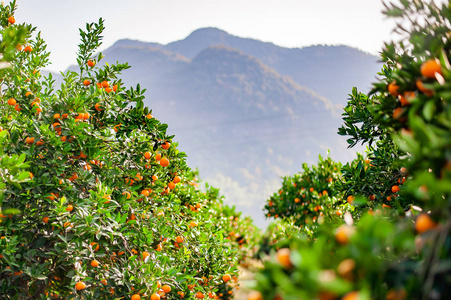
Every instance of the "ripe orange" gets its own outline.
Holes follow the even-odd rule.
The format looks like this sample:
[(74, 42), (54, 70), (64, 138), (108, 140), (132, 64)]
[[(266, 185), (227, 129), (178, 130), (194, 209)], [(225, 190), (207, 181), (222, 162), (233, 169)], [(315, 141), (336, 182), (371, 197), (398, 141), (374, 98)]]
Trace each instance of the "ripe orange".
[(144, 260), (151, 255), (150, 254), (150, 253), (146, 251), (142, 252), (142, 259)]
[(420, 70), (422, 75), (427, 78), (435, 78), (435, 73), (442, 74), (440, 62), (436, 59), (431, 59), (426, 61), (421, 65), (421, 66)]
[(92, 267), (98, 267), (99, 266), (99, 262), (96, 260), (92, 260), (90, 264), (91, 264)]
[(359, 300), (360, 298), (359, 292), (357, 291), (352, 291), (354, 292), (350, 292), (343, 296), (342, 300)]
[(15, 23), (15, 18), (12, 16), (11, 15), (8, 19), (8, 23), (13, 24)]
[(20, 104), (16, 104), (15, 107), (14, 107), (17, 112), (19, 112), (23, 109), (18, 105)]
[(176, 184), (180, 182), (181, 180), (182, 179), (178, 176), (175, 176), (173, 180), (174, 183)]
[(342, 225), (336, 230), (335, 237), (336, 240), (339, 244), (344, 245), (348, 243), (350, 239), (350, 238), (354, 233), (355, 229), (352, 227), (348, 225)]
[(85, 86), (89, 86), (91, 83), (91, 81), (87, 79), (86, 78), (83, 82), (84, 87)]
[(293, 264), (292, 264), (290, 256), (291, 252), (290, 249), (286, 248), (281, 248), (283, 249), (279, 249), (276, 254), (276, 258), (280, 265), (281, 265), (285, 268), (288, 269), (292, 268)]
[(152, 119), (153, 118), (152, 113), (151, 115), (150, 113), (146, 115), (147, 120), (148, 119)]
[(98, 111), (102, 111), (101, 104), (100, 103), (96, 103), (95, 105), (95, 109)]
[(191, 221), (189, 225), (192, 227), (196, 227), (197, 225), (197, 223), (193, 221)]
[(397, 97), (399, 94), (399, 92), (398, 92), (400, 88), (396, 83), (397, 82), (391, 82), (388, 86), (388, 91), (393, 97)]
[(49, 220), (49, 217), (43, 217), (42, 221), (47, 224)]
[(402, 106), (407, 106), (411, 104), (410, 101), (416, 97), (415, 93), (411, 91), (407, 91), (402, 94), (404, 95), (398, 95), (398, 98)]
[(428, 89), (424, 86), (423, 82), (419, 79), (416, 80), (416, 85), (418, 89), (419, 90), (425, 94), (425, 95), (429, 97), (433, 96), (434, 93), (433, 90)]
[(91, 249), (92, 247), (94, 251), (98, 251), (100, 247), (98, 243), (94, 242), (91, 242)]
[(352, 204), (355, 198), (356, 197), (351, 195), (347, 197), (347, 200), (349, 204)]
[(205, 295), (203, 293), (199, 292), (197, 292), (195, 296), (197, 299), (204, 299)]
[(73, 209), (73, 205), (70, 205), (70, 204), (66, 207), (66, 211), (71, 212)]
[(416, 231), (420, 234), (436, 227), (437, 227), (437, 223), (432, 220), (426, 213), (421, 213), (417, 218), (415, 223), (415, 227)]
[(104, 88), (108, 88), (109, 87), (109, 83), (106, 81), (102, 81), (101, 86)]
[(400, 119), (400, 118), (404, 112), (405, 110), (404, 108), (398, 107), (399, 108), (395, 108), (393, 111), (393, 118), (396, 119)]
[(157, 153), (155, 157), (156, 162), (157, 161), (161, 160), (161, 154), (159, 153)]
[(29, 145), (34, 143), (34, 137), (27, 137), (25, 141), (28, 145), (29, 143)]
[(145, 151), (144, 156), (146, 159), (150, 159), (151, 155), (151, 153), (150, 152), (146, 152)]
[(105, 90), (106, 93), (111, 93), (112, 89), (110, 87), (106, 87)]
[(263, 300), (263, 298), (262, 294), (258, 291), (252, 291), (252, 292), (248, 294), (247, 300)]
[(162, 289), (165, 293), (169, 293), (171, 291), (171, 287), (168, 285), (164, 285), (163, 284)]
[(231, 280), (231, 276), (228, 274), (226, 274), (222, 276), (222, 279), (225, 283)]
[(77, 282), (75, 286), (76, 290), (82, 290), (86, 288), (86, 284), (84, 282), (80, 281), (81, 282)]
[(33, 50), (31, 46), (29, 45), (25, 47), (23, 51), (26, 52), (31, 52)]
[(118, 88), (118, 85), (116, 84), (114, 85), (113, 86), (113, 92), (116, 92)]
[(88, 60), (87, 65), (90, 67), (94, 67), (95, 66), (95, 62), (91, 60)]
[(162, 158), (160, 161), (160, 165), (163, 167), (165, 167), (169, 166), (169, 160), (166, 158)]
[(151, 300), (160, 300), (160, 295), (159, 295), (155, 293), (151, 295)]
[(354, 260), (349, 258), (342, 261), (340, 263), (337, 268), (337, 271), (340, 276), (344, 279), (350, 281), (352, 281), (354, 276), (354, 271), (356, 264)]
[(140, 300), (141, 298), (139, 294), (136, 294), (132, 296), (131, 299), (132, 300)]
[(175, 187), (175, 183), (173, 182), (169, 182), (168, 185), (169, 190), (170, 189), (174, 189)]
[(392, 185), (391, 191), (394, 193), (398, 193), (396, 192), (400, 191), (400, 187), (396, 185), (395, 185), (393, 187)]
[(181, 236), (177, 236), (176, 238), (176, 242), (179, 243), (183, 243), (184, 242), (184, 238)]
[(147, 197), (148, 195), (149, 197), (150, 192), (149, 194), (149, 190), (145, 189), (146, 190), (142, 190), (141, 193), (143, 195)]
[(9, 100), (8, 98), (7, 104), (11, 106), (15, 106), (17, 102), (14, 98), (10, 98)]
[(166, 141), (162, 146), (162, 148), (166, 150), (170, 148), (170, 143)]

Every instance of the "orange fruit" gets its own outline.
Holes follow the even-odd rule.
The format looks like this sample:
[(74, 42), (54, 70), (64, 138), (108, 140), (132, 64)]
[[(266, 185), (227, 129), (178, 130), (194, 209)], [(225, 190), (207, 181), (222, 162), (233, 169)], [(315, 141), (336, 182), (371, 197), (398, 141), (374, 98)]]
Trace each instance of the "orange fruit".
[(391, 191), (394, 193), (398, 193), (396, 192), (400, 191), (400, 187), (396, 185), (395, 185), (393, 187), (392, 185)]
[(148, 195), (149, 197), (150, 192), (149, 194), (149, 190), (146, 189), (141, 191), (141, 195), (143, 195), (147, 197)]
[(181, 180), (182, 179), (178, 176), (175, 176), (173, 180), (174, 183), (176, 184), (180, 182)]
[(66, 207), (66, 211), (71, 212), (73, 209), (73, 205), (70, 205), (70, 204)]
[(29, 143), (29, 145), (34, 143), (34, 137), (27, 137), (25, 141), (28, 145)]
[(281, 265), (285, 268), (288, 269), (292, 268), (293, 264), (292, 264), (290, 256), (291, 252), (290, 249), (286, 248), (281, 248), (283, 249), (279, 249), (276, 254), (276, 258), (280, 265)]
[(139, 294), (134, 294), (131, 298), (131, 300), (141, 300), (141, 298)]
[(442, 74), (440, 62), (436, 59), (431, 59), (426, 61), (421, 65), (421, 66), (420, 70), (422, 75), (427, 78), (435, 78), (435, 73)]
[(17, 102), (14, 98), (10, 98), (9, 100), (8, 98), (7, 104), (11, 106), (15, 106)]
[(388, 86), (388, 91), (393, 97), (397, 97), (399, 94), (399, 92), (398, 92), (400, 88), (396, 83), (397, 82), (391, 82)]
[(151, 155), (151, 153), (150, 152), (146, 152), (145, 151), (144, 156), (146, 159), (150, 159)]
[(169, 182), (168, 185), (169, 190), (170, 189), (174, 189), (175, 187), (175, 183), (173, 182)]
[(411, 104), (410, 101), (414, 98), (416, 97), (415, 93), (410, 91), (407, 91), (402, 94), (404, 95), (398, 95), (398, 98), (402, 106), (407, 106)]
[(101, 104), (100, 103), (96, 103), (95, 105), (95, 109), (98, 111), (102, 111)]
[(91, 60), (88, 60), (87, 64), (90, 68), (91, 67), (95, 66), (95, 62)]
[(225, 283), (231, 280), (231, 276), (228, 274), (225, 275), (224, 276), (223, 274), (222, 279)]
[(20, 104), (16, 104), (15, 107), (14, 107), (17, 112), (19, 112), (23, 109), (18, 105)]
[(86, 288), (86, 284), (84, 282), (80, 281), (81, 282), (77, 282), (75, 286), (76, 290), (82, 290)]
[(347, 200), (349, 204), (352, 204), (355, 198), (355, 197), (351, 195), (347, 197)]
[(419, 90), (425, 94), (425, 95), (429, 97), (433, 96), (434, 93), (433, 90), (428, 89), (424, 86), (423, 82), (419, 79), (416, 80), (416, 85), (418, 89)]
[(248, 294), (247, 300), (263, 300), (263, 298), (262, 294), (258, 291), (252, 291), (252, 292)]
[(113, 92), (116, 92), (118, 88), (118, 85), (116, 84), (114, 85), (113, 86)]
[(94, 251), (98, 251), (100, 247), (98, 243), (94, 242), (91, 242), (91, 249), (92, 247)]
[(85, 86), (89, 86), (91, 83), (91, 81), (87, 79), (86, 78), (83, 82), (84, 87)]
[(197, 299), (202, 299), (206, 296), (201, 292), (197, 292), (195, 296)]
[(153, 118), (152, 113), (151, 115), (150, 113), (146, 115), (147, 120), (148, 119), (152, 119)]
[(354, 292), (350, 292), (343, 296), (342, 300), (359, 300), (360, 298), (359, 292), (357, 291), (352, 291)]
[(57, 119), (61, 118), (60, 117), (60, 114), (56, 113), (58, 114), (54, 114), (54, 118)]
[(336, 229), (335, 238), (336, 240), (339, 244), (344, 245), (348, 243), (350, 239), (350, 238), (354, 233), (355, 229), (352, 227), (347, 225), (343, 225)]
[(390, 289), (387, 294), (386, 296), (386, 300), (402, 300), (406, 299), (407, 295), (406, 291), (403, 289), (396, 290), (394, 289)]
[(161, 244), (158, 244), (156, 247), (156, 251), (159, 252), (163, 249), (162, 248)]
[(8, 23), (13, 24), (15, 23), (15, 18), (12, 16), (11, 15), (8, 19)]
[(169, 160), (166, 158), (162, 158), (160, 161), (160, 165), (163, 167), (165, 167), (169, 166)]
[(353, 274), (356, 264), (354, 260), (352, 259), (345, 259), (338, 265), (337, 270), (338, 274), (344, 279), (350, 281), (354, 280), (353, 279), (354, 274)]
[(393, 111), (393, 118), (396, 119), (400, 119), (400, 118), (404, 112), (405, 110), (404, 108), (398, 107), (399, 108), (395, 108)]
[(159, 295), (155, 293), (151, 295), (151, 300), (160, 300), (160, 295)]
[(156, 153), (155, 160), (157, 161), (161, 160), (161, 155), (159, 152), (157, 155)]
[(33, 50), (31, 46), (29, 45), (25, 47), (23, 51), (26, 52), (31, 52)]
[(47, 224), (49, 220), (49, 217), (43, 217), (42, 221)]
[(102, 80), (101, 85), (103, 88), (108, 88), (109, 87), (109, 83), (107, 81), (103, 81)]
[(163, 284), (162, 289), (165, 293), (169, 293), (171, 291), (171, 287), (168, 285), (164, 285)]
[(192, 227), (196, 227), (197, 225), (197, 223), (193, 221), (191, 221), (189, 225)]
[(417, 218), (415, 223), (415, 227), (416, 231), (420, 234), (436, 227), (437, 227), (437, 223), (432, 220), (426, 213), (421, 213)]
[(150, 257), (150, 253), (146, 251), (142, 252), (142, 259), (145, 260), (149, 255)]
[(121, 193), (126, 196), (126, 199), (130, 199), (131, 197), (131, 196), (130, 192), (126, 191), (126, 192)]
[(176, 238), (176, 242), (179, 243), (183, 243), (184, 242), (184, 238), (181, 236), (177, 236)]
[(162, 146), (162, 148), (166, 150), (170, 148), (170, 143), (166, 141)]
[(92, 260), (90, 264), (92, 267), (98, 267), (99, 266), (99, 262), (96, 260)]
[(400, 169), (400, 171), (401, 173), (406, 174), (407, 172), (407, 168), (403, 167)]
[(111, 93), (112, 89), (110, 87), (106, 87), (105, 90), (105, 92), (110, 93)]

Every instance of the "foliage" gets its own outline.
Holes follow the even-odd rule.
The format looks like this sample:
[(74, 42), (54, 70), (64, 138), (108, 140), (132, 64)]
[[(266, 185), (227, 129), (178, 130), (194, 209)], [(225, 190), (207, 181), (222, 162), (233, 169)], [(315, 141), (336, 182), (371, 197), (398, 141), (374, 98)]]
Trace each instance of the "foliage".
[[(344, 114), (344, 126), (339, 129), (339, 134), (349, 136), (350, 147), (360, 142), (368, 145), (367, 160), (362, 156), (342, 167), (332, 194), (341, 195), (353, 206), (338, 225), (334, 218), (324, 218), (324, 223), (316, 228), (315, 239), (297, 236), (283, 242), (288, 247), (279, 249), (273, 258), (265, 264), (265, 269), (257, 275), (256, 289), (260, 292), (252, 295), (251, 299), (300, 299), (450, 299), (450, 289), (451, 218), (450, 214), (451, 192), (451, 96), (450, 89), (451, 75), (449, 57), (451, 49), (450, 36), (451, 7), (449, 3), (441, 5), (412, 0), (403, 0), (398, 3), (387, 5), (386, 15), (399, 19), (397, 30), (402, 38), (399, 42), (387, 44), (381, 55), (385, 65), (369, 96), (360, 93), (354, 88)], [(308, 169), (304, 173), (285, 178), (282, 190), (288, 188), (290, 181), (303, 176), (304, 185), (309, 184), (310, 178), (316, 178), (318, 171), (307, 177)], [(295, 214), (283, 215), (291, 225), (315, 213), (309, 210), (306, 217)], [(277, 207), (290, 205), (288, 201), (295, 195), (295, 191), (288, 197), (276, 199)]]
[[(3, 208), (15, 211), (0, 224), (0, 293), (4, 299), (110, 299), (160, 296), (169, 299), (204, 297), (219, 298), (214, 293), (219, 290), (224, 293), (223, 300), (230, 297), (236, 284), (225, 285), (222, 277), (227, 274), (237, 276), (237, 265), (248, 248), (247, 241), (252, 239), (252, 223), (224, 204), (213, 188), (204, 193), (196, 188), (197, 174), (186, 165), (184, 153), (179, 151), (173, 137), (166, 134), (167, 125), (157, 120), (143, 103), (144, 91), (138, 84), (135, 89), (123, 87), (119, 74), (129, 67), (127, 63), (101, 66), (102, 53), (94, 54), (101, 41), (104, 20), (87, 25), (80, 33), (82, 38), (78, 53), (79, 72), (66, 71), (60, 87), (55, 89), (51, 74), (43, 79), (39, 71), (49, 63), (45, 43), (30, 25), (20, 25), (8, 21), (14, 14), (15, 0), (8, 7), (1, 6), (0, 23), (3, 35), (12, 30), (27, 30), (24, 39), (3, 40), (5, 53), (14, 46), (10, 59), (11, 67), (0, 70), (2, 95), (0, 99), (2, 152), (1, 176), (13, 175), (5, 182)], [(19, 171), (27, 166), (33, 177), (26, 180)], [(240, 236), (233, 239), (223, 239), (233, 228)], [(10, 133), (6, 140), (6, 130)], [(239, 245), (244, 249), (237, 251)]]

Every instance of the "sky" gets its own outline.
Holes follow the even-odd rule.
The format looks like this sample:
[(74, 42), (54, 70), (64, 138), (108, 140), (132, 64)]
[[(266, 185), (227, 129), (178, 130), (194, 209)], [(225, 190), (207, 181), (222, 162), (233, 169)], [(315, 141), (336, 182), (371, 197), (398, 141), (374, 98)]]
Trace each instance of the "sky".
[(104, 50), (120, 39), (127, 38), (150, 42), (167, 43), (185, 38), (194, 30), (205, 27), (216, 27), (236, 36), (252, 38), (290, 48), (322, 44), (332, 45), (343, 44), (377, 55), (384, 43), (389, 41), (393, 23), (382, 14), (382, 0), (198, 0), (73, 0), (17, 0), (16, 23), (26, 22), (35, 26), (48, 45), (48, 49), (51, 53), (50, 59), (52, 63), (47, 69), (54, 71), (64, 71), (69, 65), (74, 64), (79, 40), (79, 28), (84, 28), (86, 23), (95, 22), (101, 17), (105, 20), (105, 27), (103, 44), (99, 50)]

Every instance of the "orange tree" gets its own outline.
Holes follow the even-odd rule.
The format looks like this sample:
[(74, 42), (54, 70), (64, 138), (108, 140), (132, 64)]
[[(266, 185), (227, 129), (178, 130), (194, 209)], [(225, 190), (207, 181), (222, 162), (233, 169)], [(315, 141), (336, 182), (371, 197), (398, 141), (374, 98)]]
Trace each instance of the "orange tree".
[(406, 0), (396, 4), (389, 4), (385, 13), (400, 20), (399, 30), (401, 41), (386, 45), (381, 55), (385, 65), (369, 97), (354, 90), (349, 104), (345, 111), (345, 125), (339, 133), (351, 136), (350, 144), (361, 141), (369, 145), (367, 166), (360, 158), (342, 168), (342, 178), (338, 188), (354, 207), (354, 211), (345, 214), (342, 224), (338, 225), (326, 219), (323, 225), (319, 226), (316, 240), (301, 238), (293, 239), (286, 242), (289, 247), (280, 249), (256, 277), (256, 292), (250, 295), (249, 299), (271, 299), (275, 297), (286, 299), (312, 298), (327, 299), (449, 299), (451, 295), (450, 287), (451, 223), (450, 211), (451, 195), (451, 139), (450, 88), (451, 74), (449, 60), (451, 50), (450, 33), (451, 7), (449, 3), (438, 6), (433, 2), (425, 3), (420, 1)]
[[(7, 299), (41, 299), (54, 298), (77, 299), (142, 299), (219, 298), (214, 293), (220, 288), (229, 296), (233, 286), (223, 284), (230, 277), (237, 275), (238, 253), (236, 249), (239, 242), (221, 238), (231, 230), (227, 218), (235, 213), (229, 213), (215, 193), (203, 193), (195, 187), (196, 174), (189, 169), (173, 138), (166, 133), (167, 125), (160, 123), (143, 103), (144, 91), (139, 87), (126, 89), (119, 78), (120, 71), (128, 68), (128, 64), (99, 65), (102, 55), (94, 52), (100, 44), (104, 21), (87, 25), (85, 30), (80, 30), (81, 38), (77, 60), (80, 71), (64, 73), (61, 87), (54, 89), (52, 75), (41, 78), (40, 70), (49, 63), (45, 43), (30, 25), (16, 23), (14, 18), (15, 0), (7, 6), (1, 5), (0, 20), (3, 39), (0, 47), (10, 62), (10, 66), (0, 70), (1, 89), (0, 108), (2, 112), (0, 122), (2, 143), (2, 176), (7, 157), (21, 158), (8, 174), (19, 177), (4, 182), (2, 209), (14, 209), (14, 214), (0, 222), (0, 294)], [(18, 171), (26, 155), (28, 181)], [(24, 32), (22, 40), (11, 34), (14, 30)], [(26, 181), (19, 185), (15, 181)]]

